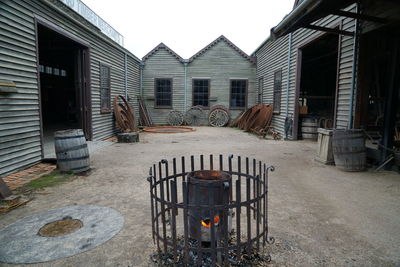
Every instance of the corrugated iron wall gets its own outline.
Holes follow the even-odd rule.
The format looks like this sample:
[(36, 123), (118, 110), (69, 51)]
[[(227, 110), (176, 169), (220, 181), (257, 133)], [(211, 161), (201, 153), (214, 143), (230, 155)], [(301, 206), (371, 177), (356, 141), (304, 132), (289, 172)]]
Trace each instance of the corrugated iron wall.
[[(273, 74), (275, 70), (282, 68), (283, 74), (282, 88), (281, 109), (280, 114), (275, 114), (273, 118), (272, 124), (282, 135), (284, 132), (284, 123), (286, 115), (285, 111), (286, 99), (288, 62), (287, 64), (288, 50), (288, 36), (284, 36), (274, 41), (269, 40), (256, 52), (257, 60), (257, 78), (263, 77), (264, 81), (264, 98), (265, 104), (273, 103)], [(342, 36), (340, 48), (339, 67), (339, 83), (336, 124), (336, 128), (346, 128), (348, 123), (349, 116), (350, 96), (353, 58), (353, 37), (349, 36)], [(293, 33), (292, 37), (291, 64), (289, 79), (289, 115), (294, 113), (295, 103), (296, 77), (298, 49), (320, 34), (322, 32), (306, 29), (299, 29)], [(327, 16), (316, 23), (317, 26), (336, 27), (342, 25), (342, 29), (348, 31), (353, 31), (355, 22), (354, 19), (345, 18), (334, 16)], [(355, 6), (351, 6), (345, 10), (352, 10)]]
[[(30, 0), (13, 1), (9, 0), (1, 0), (0, 5), (0, 38), (0, 79), (13, 81), (17, 84), (18, 93), (4, 95), (0, 95), (0, 176), (21, 168), (35, 163), (41, 160), (40, 121), (38, 77), (36, 66), (37, 59), (35, 21), (34, 15), (38, 15), (73, 35), (78, 37), (89, 43), (90, 49), (91, 94), (92, 100), (92, 117), (93, 139), (98, 140), (113, 136), (115, 129), (112, 113), (100, 114), (99, 81), (99, 63), (106, 63), (111, 66), (111, 85), (112, 95), (124, 94), (124, 56), (126, 51), (101, 34), (98, 29), (91, 25), (78, 15), (58, 1)], [(128, 53), (128, 88), (129, 94), (133, 96), (139, 92), (139, 62), (132, 54)], [(132, 101), (136, 98), (132, 97)]]

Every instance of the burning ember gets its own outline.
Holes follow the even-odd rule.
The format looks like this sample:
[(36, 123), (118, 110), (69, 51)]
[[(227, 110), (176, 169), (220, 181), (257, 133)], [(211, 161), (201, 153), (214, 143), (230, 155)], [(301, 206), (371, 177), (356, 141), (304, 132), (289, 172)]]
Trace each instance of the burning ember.
[(243, 262), (244, 258), (248, 259), (269, 261), (271, 256), (259, 254), (260, 248), (273, 243), (274, 239), (268, 236), (268, 172), (274, 170), (272, 166), (267, 165), (253, 159), (230, 156), (224, 159), (222, 155), (215, 161), (213, 155), (209, 155), (209, 161), (205, 162), (204, 156), (200, 155), (197, 165), (193, 156), (188, 160), (183, 156), (178, 165), (176, 158), (172, 159), (172, 169), (166, 159), (151, 167), (148, 179), (150, 186), (153, 239), (159, 250), (154, 260), (164, 265), (171, 263), (180, 266), (204, 266), (213, 266), (217, 263), (222, 264), (233, 264)]

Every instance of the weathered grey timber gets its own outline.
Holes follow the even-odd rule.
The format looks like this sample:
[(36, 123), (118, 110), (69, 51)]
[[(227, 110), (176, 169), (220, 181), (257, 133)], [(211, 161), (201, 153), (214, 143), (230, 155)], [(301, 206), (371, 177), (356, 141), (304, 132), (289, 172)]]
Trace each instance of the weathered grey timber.
[[(268, 104), (273, 103), (273, 95), (274, 71), (281, 69), (283, 73), (282, 78), (281, 109), (279, 114), (274, 114), (272, 124), (282, 135), (284, 132), (284, 123), (287, 116), (291, 117), (295, 116), (296, 90), (296, 83), (298, 63), (298, 49), (321, 34), (321, 32), (313, 30), (301, 28), (292, 33), (291, 48), (291, 53), (288, 60), (289, 42), (289, 35), (284, 36), (274, 41), (269, 38), (260, 45), (252, 55), (257, 57), (257, 79), (263, 78), (263, 98), (264, 104)], [(338, 82), (337, 102), (334, 125), (339, 129), (348, 127), (349, 113), (349, 106), (352, 76), (353, 50), (353, 36), (340, 36), (338, 68)], [(330, 15), (318, 21), (315, 25), (333, 28), (338, 27), (343, 30), (352, 32), (356, 21), (350, 18), (346, 18)], [(353, 11), (354, 6), (350, 6), (345, 10)], [(286, 114), (286, 105), (288, 105), (288, 111)]]
[(23, 0), (19, 1), (3, 0), (0, 4), (0, 80), (13, 81), (16, 85), (17, 93), (0, 94), (0, 177), (11, 172), (36, 163), (42, 159), (40, 98), (39, 81), (39, 73), (37, 67), (37, 59), (38, 51), (37, 44), (38, 38), (36, 22), (38, 18), (54, 25), (72, 36), (81, 40), (86, 43), (89, 49), (89, 75), (90, 79), (85, 82), (89, 83), (91, 101), (89, 106), (91, 119), (91, 135), (93, 140), (102, 140), (115, 134), (115, 127), (112, 113), (100, 113), (100, 92), (99, 69), (100, 63), (108, 64), (111, 70), (111, 96), (127, 93), (130, 97), (130, 103), (137, 109), (136, 96), (139, 91), (139, 66), (140, 60), (131, 53), (107, 37), (82, 17), (58, 0)]
[[(256, 72), (254, 59), (249, 56), (237, 47), (224, 36), (220, 36), (189, 59), (184, 59), (163, 43), (160, 44), (148, 53), (143, 59), (144, 65), (143, 74), (143, 82), (142, 91), (148, 108), (153, 121), (156, 125), (163, 125), (168, 124), (168, 115), (171, 110), (176, 110), (184, 113), (187, 110), (192, 106), (192, 94), (193, 96), (192, 80), (197, 78), (210, 80), (209, 98), (210, 106), (220, 104), (229, 108), (230, 88), (230, 79), (242, 79), (247, 80), (247, 103), (246, 107), (250, 107), (256, 103)], [(155, 79), (162, 78), (172, 79), (172, 107), (161, 108), (155, 106)], [(230, 111), (233, 118), (240, 113), (241, 109), (231, 109)]]

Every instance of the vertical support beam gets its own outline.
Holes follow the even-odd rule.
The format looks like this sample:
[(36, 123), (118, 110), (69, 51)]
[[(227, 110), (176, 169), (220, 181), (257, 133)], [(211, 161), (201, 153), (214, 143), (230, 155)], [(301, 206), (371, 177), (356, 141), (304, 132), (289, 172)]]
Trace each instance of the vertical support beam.
[(145, 63), (144, 62), (140, 62), (139, 69), (140, 67), (140, 96), (143, 97), (143, 73), (145, 65)]
[(391, 57), (390, 67), (389, 68), (390, 74), (388, 90), (386, 101), (384, 117), (384, 131), (382, 143), (383, 148), (382, 153), (382, 162), (384, 162), (387, 158), (391, 152), (386, 149), (392, 149), (393, 145), (394, 128), (396, 121), (396, 116), (400, 83), (399, 82), (400, 75), (399, 74), (400, 70), (398, 64), (399, 66), (399, 50), (400, 40), (397, 36), (396, 39), (392, 41), (392, 49), (393, 53)]
[(289, 98), (290, 80), (291, 61), (292, 42), (292, 33), (289, 33), (288, 42), (288, 49), (287, 68), (287, 77), (286, 96), (286, 117), (290, 116), (289, 115)]
[[(358, 53), (359, 31), (359, 20), (355, 19), (354, 33), (353, 54), (352, 77), (351, 86), (350, 97), (349, 114), (348, 129), (352, 129), (353, 127), (354, 115), (354, 96), (357, 84), (356, 80), (357, 78), (357, 73)], [(359, 15), (360, 13), (360, 6), (358, 2), (356, 4), (356, 14)]]

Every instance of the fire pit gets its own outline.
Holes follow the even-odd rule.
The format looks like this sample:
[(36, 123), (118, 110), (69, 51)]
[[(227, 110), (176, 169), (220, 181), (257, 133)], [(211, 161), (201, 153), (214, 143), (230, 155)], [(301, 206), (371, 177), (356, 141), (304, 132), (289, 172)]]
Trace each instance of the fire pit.
[[(213, 266), (217, 263), (227, 265), (240, 262), (243, 254), (249, 255), (260, 252), (260, 248), (273, 243), (274, 239), (268, 236), (268, 173), (274, 168), (254, 159), (220, 155), (216, 159), (212, 154), (206, 158), (202, 154), (198, 157), (172, 159), (172, 163), (164, 159), (150, 168), (148, 180), (150, 185), (153, 242), (157, 245), (158, 252), (156, 261), (162, 262), (169, 257), (171, 265), (177, 263), (196, 266)], [(270, 261), (270, 256), (266, 255), (263, 260)]]

